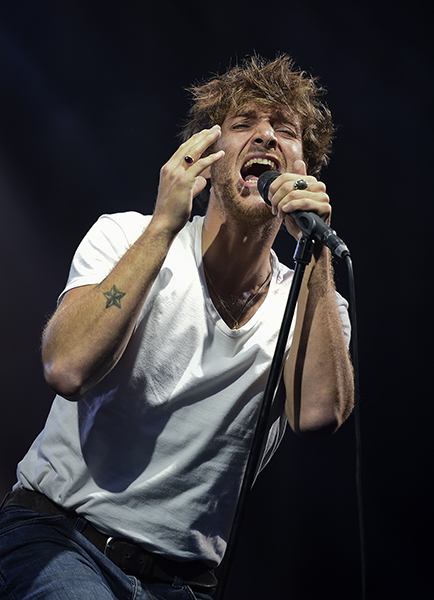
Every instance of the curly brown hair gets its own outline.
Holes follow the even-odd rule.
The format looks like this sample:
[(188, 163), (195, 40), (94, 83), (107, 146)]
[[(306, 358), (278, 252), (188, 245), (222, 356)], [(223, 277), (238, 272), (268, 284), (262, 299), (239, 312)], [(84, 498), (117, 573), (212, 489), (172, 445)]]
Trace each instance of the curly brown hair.
[(206, 82), (191, 86), (188, 90), (192, 95), (192, 104), (181, 134), (184, 140), (202, 129), (211, 127), (215, 124), (222, 124), (229, 112), (237, 111), (248, 103), (253, 103), (270, 108), (284, 108), (299, 116), (302, 129), (302, 138), (304, 158), (307, 164), (308, 172), (312, 175), (318, 177), (322, 167), (328, 163), (334, 131), (331, 114), (327, 106), (319, 99), (324, 93), (324, 88), (317, 86), (317, 79), (301, 71), (295, 69), (293, 60), (287, 54), (281, 54), (271, 62), (257, 55), (250, 56), (221, 75), (215, 75)]

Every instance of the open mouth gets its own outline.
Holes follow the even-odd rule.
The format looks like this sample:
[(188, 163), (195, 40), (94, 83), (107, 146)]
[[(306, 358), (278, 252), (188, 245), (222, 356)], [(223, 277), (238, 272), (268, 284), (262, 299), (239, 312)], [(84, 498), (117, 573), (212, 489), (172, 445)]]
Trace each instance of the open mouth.
[(243, 166), (241, 170), (241, 177), (246, 183), (251, 181), (256, 182), (261, 174), (269, 170), (278, 170), (278, 165), (274, 160), (267, 158), (254, 157), (246, 162)]

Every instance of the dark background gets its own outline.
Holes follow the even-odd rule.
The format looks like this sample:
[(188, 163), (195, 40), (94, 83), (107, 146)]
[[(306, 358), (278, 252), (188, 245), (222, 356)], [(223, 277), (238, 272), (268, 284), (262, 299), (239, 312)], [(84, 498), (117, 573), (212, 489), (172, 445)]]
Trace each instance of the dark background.
[[(147, 213), (152, 212), (160, 168), (178, 146), (176, 134), (189, 104), (185, 87), (255, 51), (271, 59), (278, 51), (290, 53), (300, 67), (321, 78), (339, 130), (331, 165), (322, 173), (334, 206), (333, 225), (352, 251), (356, 277), (360, 359), (364, 497), (367, 552), (367, 599), (372, 600), (432, 598), (432, 481), (431, 440), (433, 398), (429, 382), (432, 287), (430, 205), (433, 199), (431, 167), (433, 97), (429, 3), (412, 2), (408, 7), (395, 2), (351, 3), (346, 0), (230, 3), (67, 0), (0, 1), (0, 61), (1, 337), (0, 493), (6, 493), (15, 480), (15, 467), (44, 423), (53, 396), (43, 380), (39, 354), (40, 332), (64, 285), (73, 251), (99, 214), (132, 209)], [(360, 567), (355, 476), (355, 433), (353, 416), (337, 434), (323, 441), (303, 440), (288, 433), (276, 457), (260, 478), (252, 494), (226, 599), (250, 598), (351, 600), (360, 598)], [(277, 243), (281, 259), (292, 265), (293, 245), (286, 235)], [(338, 289), (347, 293), (347, 272), (337, 263)]]

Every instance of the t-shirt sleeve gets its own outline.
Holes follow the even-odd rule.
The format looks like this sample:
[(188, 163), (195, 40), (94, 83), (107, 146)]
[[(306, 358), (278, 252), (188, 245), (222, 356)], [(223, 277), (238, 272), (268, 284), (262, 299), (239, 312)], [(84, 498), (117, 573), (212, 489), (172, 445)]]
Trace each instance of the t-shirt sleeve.
[(103, 281), (120, 259), (146, 228), (151, 218), (132, 211), (110, 215), (102, 215), (85, 236), (79, 245), (74, 255), (70, 269), (68, 279), (65, 287), (58, 299), (59, 304), (67, 292), (74, 288), (86, 285), (96, 285)]
[(346, 341), (347, 347), (349, 347), (351, 338), (351, 324), (349, 316), (348, 308), (349, 306), (348, 301), (337, 292), (336, 293), (336, 298), (338, 309), (340, 316), (342, 324), (344, 335)]

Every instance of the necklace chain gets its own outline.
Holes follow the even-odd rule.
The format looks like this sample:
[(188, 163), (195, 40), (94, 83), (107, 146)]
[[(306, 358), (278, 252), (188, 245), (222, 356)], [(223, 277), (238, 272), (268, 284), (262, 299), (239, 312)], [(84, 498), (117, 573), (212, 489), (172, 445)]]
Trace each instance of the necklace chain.
[(225, 302), (217, 292), (207, 271), (205, 267), (204, 262), (203, 265), (204, 271), (212, 289), (220, 304), (233, 323), (232, 329), (235, 330), (238, 328), (240, 320), (247, 308), (253, 301), (263, 290), (267, 286), (270, 281), (272, 277), (273, 271), (273, 267), (272, 262), (270, 257), (270, 263), (271, 269), (266, 278), (259, 288), (256, 292), (251, 294), (244, 304), (240, 312), (236, 318), (232, 314), (229, 310)]

